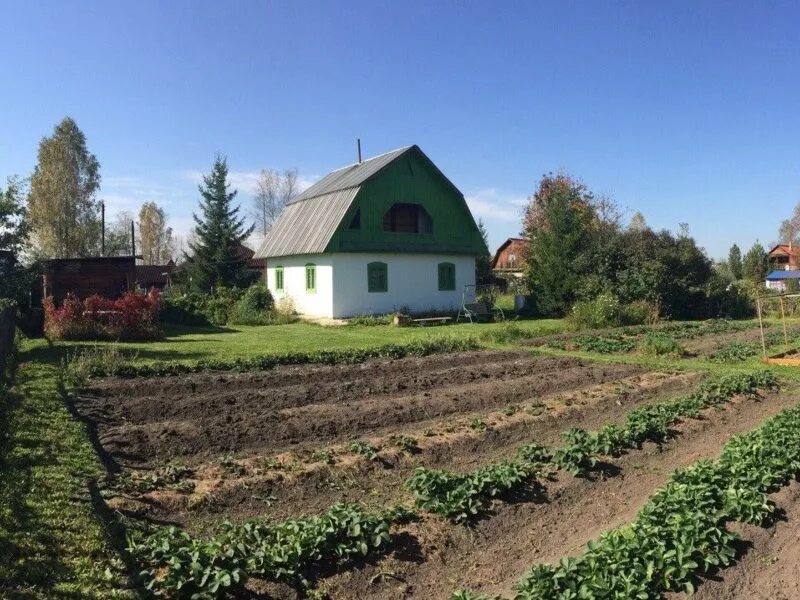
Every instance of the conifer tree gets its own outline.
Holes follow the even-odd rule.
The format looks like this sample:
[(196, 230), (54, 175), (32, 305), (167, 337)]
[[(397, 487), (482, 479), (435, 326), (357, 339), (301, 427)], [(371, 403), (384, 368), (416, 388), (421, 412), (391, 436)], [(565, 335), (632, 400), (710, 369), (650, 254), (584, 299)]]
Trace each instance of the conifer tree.
[(742, 253), (738, 245), (734, 243), (731, 247), (729, 252), (728, 263), (729, 268), (732, 275), (735, 280), (742, 279), (743, 275)]
[(245, 228), (244, 219), (237, 216), (241, 207), (232, 205), (237, 191), (229, 191), (227, 160), (218, 154), (210, 173), (203, 177), (203, 184), (198, 187), (202, 198), (200, 204), (200, 215), (193, 215), (196, 224), (194, 241), (188, 244), (192, 255), (187, 255), (187, 271), (190, 287), (202, 291), (208, 291), (215, 287), (245, 285), (249, 279), (246, 269), (246, 260), (239, 251), (239, 247), (252, 232), (254, 227)]

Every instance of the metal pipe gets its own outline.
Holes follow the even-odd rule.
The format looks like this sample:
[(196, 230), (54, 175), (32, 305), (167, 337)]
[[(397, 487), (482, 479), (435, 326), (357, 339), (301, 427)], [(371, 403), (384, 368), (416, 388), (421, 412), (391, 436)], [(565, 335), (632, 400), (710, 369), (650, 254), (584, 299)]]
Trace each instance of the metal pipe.
[(361, 164), (362, 161), (362, 157), (361, 144), (360, 138), (357, 138), (358, 159), (358, 163)]

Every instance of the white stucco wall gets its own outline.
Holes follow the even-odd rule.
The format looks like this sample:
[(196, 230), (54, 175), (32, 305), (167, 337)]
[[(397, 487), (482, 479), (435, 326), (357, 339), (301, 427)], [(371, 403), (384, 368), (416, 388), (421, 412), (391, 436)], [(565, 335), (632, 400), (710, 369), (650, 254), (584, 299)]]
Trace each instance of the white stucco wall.
[[(333, 317), (333, 274), (332, 255), (302, 255), (304, 256), (283, 257), (279, 259), (267, 259), (267, 285), (276, 301), (287, 296), (291, 297), (294, 303), (296, 311), (301, 314), (322, 317)], [(305, 266), (309, 263), (316, 264), (316, 291), (312, 293), (305, 290)], [(275, 285), (275, 269), (278, 265), (284, 268), (284, 292), (277, 291)]]
[[(439, 311), (457, 310), (460, 305), (464, 284), (475, 284), (475, 257), (458, 255), (422, 254), (380, 254), (340, 253), (314, 256), (299, 256), (268, 260), (267, 283), (276, 299), (288, 295), (293, 298), (297, 311), (303, 314), (324, 317), (348, 317), (363, 314), (383, 314), (403, 309), (415, 313), (434, 310)], [(388, 292), (368, 293), (367, 276), (367, 264), (374, 261), (387, 263), (388, 279)], [(438, 265), (441, 261), (455, 264), (456, 284), (454, 291), (438, 291)], [(317, 264), (317, 279), (316, 294), (305, 293), (305, 266), (308, 262)], [(275, 269), (278, 265), (284, 267), (284, 293), (275, 290)]]

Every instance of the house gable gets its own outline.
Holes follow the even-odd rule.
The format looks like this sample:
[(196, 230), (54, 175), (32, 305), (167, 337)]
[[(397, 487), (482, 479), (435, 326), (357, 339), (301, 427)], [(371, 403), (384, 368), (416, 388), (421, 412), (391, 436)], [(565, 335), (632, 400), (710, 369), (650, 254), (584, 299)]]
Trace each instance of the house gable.
[[(478, 255), (488, 253), (479, 231), (463, 196), (419, 148), (413, 146), (362, 183), (351, 205), (339, 224), (327, 247), (325, 252), (403, 252), (424, 253), (428, 252)], [(420, 217), (431, 224), (421, 228), (419, 233), (386, 230), (391, 219), (393, 205), (396, 213), (408, 212), (415, 206), (420, 208)]]

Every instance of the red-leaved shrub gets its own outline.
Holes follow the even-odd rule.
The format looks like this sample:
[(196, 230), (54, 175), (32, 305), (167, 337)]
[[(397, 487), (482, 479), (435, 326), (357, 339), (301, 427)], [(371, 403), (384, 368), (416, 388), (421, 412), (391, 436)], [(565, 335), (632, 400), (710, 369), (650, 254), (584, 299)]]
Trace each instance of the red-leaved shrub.
[(159, 311), (159, 291), (153, 288), (147, 295), (127, 292), (114, 301), (97, 295), (91, 296), (82, 301), (72, 293), (68, 294), (59, 308), (51, 297), (46, 298), (44, 302), (45, 321), (44, 326), (46, 335), (52, 339), (73, 340), (144, 340), (155, 339), (161, 336), (158, 317)]

